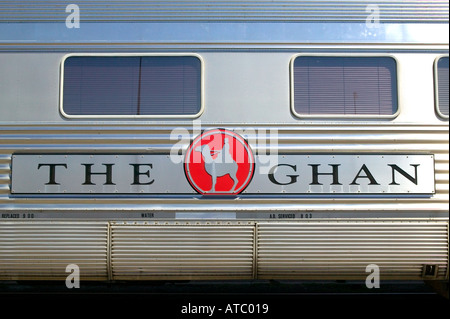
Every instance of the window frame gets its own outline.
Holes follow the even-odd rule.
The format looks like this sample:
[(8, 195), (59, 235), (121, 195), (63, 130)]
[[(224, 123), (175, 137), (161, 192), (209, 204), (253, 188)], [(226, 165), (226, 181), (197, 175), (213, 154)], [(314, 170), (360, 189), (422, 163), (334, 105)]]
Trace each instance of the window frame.
[[(204, 61), (201, 55), (194, 53), (72, 53), (64, 56), (61, 61), (60, 70), (60, 94), (59, 109), (63, 117), (70, 119), (194, 119), (199, 117), (203, 114), (205, 109), (204, 86), (205, 70)], [(67, 114), (64, 110), (64, 71), (65, 61), (71, 57), (194, 57), (199, 59), (200, 63), (200, 108), (198, 113), (186, 115), (181, 114), (179, 115), (166, 115), (162, 114), (154, 115), (75, 115)]]
[(438, 115), (443, 119), (448, 120), (450, 115), (446, 115), (441, 112), (439, 105), (439, 93), (438, 64), (439, 60), (443, 58), (449, 58), (449, 55), (440, 55), (435, 59), (433, 69), (434, 67), (434, 85), (435, 105), (435, 110)]
[[(290, 100), (292, 114), (299, 119), (319, 119), (323, 120), (330, 119), (387, 119), (393, 120), (401, 113), (400, 88), (400, 65), (396, 56), (389, 54), (374, 54), (330, 53), (300, 53), (292, 56), (290, 63)], [(350, 114), (346, 115), (336, 114), (308, 114), (298, 113), (295, 109), (295, 93), (294, 68), (295, 60), (300, 57), (323, 57), (346, 58), (391, 58), (394, 60), (396, 67), (396, 85), (397, 93), (396, 97), (397, 101), (397, 109), (395, 113), (391, 115), (378, 115)]]

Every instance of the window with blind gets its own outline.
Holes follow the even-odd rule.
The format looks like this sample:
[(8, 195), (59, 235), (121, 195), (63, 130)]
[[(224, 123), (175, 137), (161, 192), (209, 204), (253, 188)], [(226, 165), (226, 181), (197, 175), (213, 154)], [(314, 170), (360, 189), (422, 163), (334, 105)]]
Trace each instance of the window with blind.
[(449, 117), (449, 57), (443, 57), (438, 59), (436, 65), (436, 78), (437, 110), (440, 116), (447, 118)]
[(397, 74), (395, 58), (387, 57), (348, 57), (326, 56), (299, 56), (294, 59), (292, 69), (293, 111), (297, 116), (344, 117), (394, 117), (398, 111)]
[(97, 117), (173, 117), (191, 117), (198, 116), (202, 110), (202, 64), (198, 56), (70, 56), (64, 60), (63, 70), (62, 101), (62, 111), (66, 116)]

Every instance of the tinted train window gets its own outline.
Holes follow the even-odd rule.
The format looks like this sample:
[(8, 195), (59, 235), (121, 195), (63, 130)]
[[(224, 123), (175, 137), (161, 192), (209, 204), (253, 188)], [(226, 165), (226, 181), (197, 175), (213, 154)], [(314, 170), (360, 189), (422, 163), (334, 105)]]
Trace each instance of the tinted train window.
[(201, 111), (202, 82), (201, 61), (195, 56), (71, 56), (64, 61), (64, 65), (62, 112), (68, 116), (104, 117), (113, 116), (169, 116), (189, 117), (198, 115)]
[(360, 116), (391, 117), (397, 113), (398, 109), (396, 60), (389, 57), (337, 57), (315, 56), (299, 56), (294, 60), (292, 73), (293, 81), (293, 112), (299, 116)]
[(437, 109), (439, 114), (443, 117), (448, 118), (449, 116), (449, 57), (442, 57), (437, 62)]

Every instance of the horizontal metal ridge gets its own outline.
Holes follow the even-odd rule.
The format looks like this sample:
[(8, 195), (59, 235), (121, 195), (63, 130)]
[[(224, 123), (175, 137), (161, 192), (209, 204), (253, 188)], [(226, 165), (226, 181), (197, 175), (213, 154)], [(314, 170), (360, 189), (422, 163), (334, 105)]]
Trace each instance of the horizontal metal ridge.
[[(395, 147), (397, 152), (408, 150), (429, 150), (438, 153), (448, 154), (448, 128), (444, 130), (437, 129), (431, 132), (424, 131), (420, 128), (412, 129), (408, 132), (394, 127), (383, 133), (375, 129), (361, 127), (357, 135), (354, 131), (342, 132), (343, 128), (334, 130), (330, 128), (326, 131), (311, 129), (310, 133), (303, 130), (296, 131), (274, 130), (272, 134), (277, 134), (278, 152), (308, 151), (317, 151), (323, 149), (339, 151), (353, 151), (372, 150), (371, 152), (381, 151), (390, 147)], [(38, 151), (44, 148), (55, 153), (58, 149), (62, 152), (85, 152), (88, 147), (106, 151), (111, 148), (115, 150), (119, 148), (124, 151), (132, 147), (137, 152), (144, 150), (148, 151), (151, 144), (151, 152), (163, 152), (169, 154), (170, 150), (177, 141), (170, 138), (170, 130), (165, 134), (154, 134), (145, 130), (119, 134), (116, 130), (113, 134), (99, 129), (100, 136), (94, 132), (90, 134), (80, 134), (79, 130), (75, 132), (67, 129), (60, 131), (55, 131), (51, 134), (42, 134), (38, 132), (29, 132), (25, 129), (21, 134), (11, 134), (6, 131), (0, 131), (2, 142), (0, 146), (0, 152), (14, 152), (27, 147), (27, 152)], [(257, 139), (257, 135), (250, 134), (245, 136), (251, 141), (259, 141), (253, 146), (256, 152), (267, 149), (266, 140)], [(184, 147), (188, 147), (188, 142), (184, 142)]]
[[(448, 1), (373, 1), (369, 3), (365, 1), (343, 1), (331, 0), (309, 1), (278, 1), (258, 0), (236, 1), (110, 1), (100, 0), (92, 1), (80, 0), (75, 3), (80, 7), (81, 14), (84, 21), (242, 21), (365, 21), (369, 13), (368, 5), (378, 5), (382, 21), (435, 22), (448, 22)], [(0, 5), (0, 22), (58, 21), (64, 21), (67, 15), (65, 11), (67, 3), (60, 3), (53, 1), (3, 1)]]
[[(26, 134), (16, 135), (10, 135), (2, 134), (2, 145), (16, 144), (22, 139), (27, 139), (28, 145), (37, 144), (44, 142), (55, 144), (59, 141), (63, 141), (67, 144), (82, 144), (94, 139), (99, 139), (99, 136), (87, 135), (69, 135), (65, 136), (45, 135), (33, 135), (31, 140), (31, 135)], [(173, 143), (169, 136), (162, 136), (146, 134), (138, 135), (136, 131), (134, 134), (124, 134), (120, 135), (114, 134), (102, 135), (101, 140), (103, 144), (108, 144), (112, 143), (117, 144), (122, 141), (127, 141), (133, 138), (133, 143), (138, 144), (150, 143), (159, 145)], [(395, 139), (397, 143), (410, 144), (436, 144), (448, 142), (448, 137), (443, 134), (429, 134), (423, 133), (419, 136), (414, 135), (414, 133), (406, 134), (397, 134)], [(324, 139), (323, 134), (312, 133), (299, 136), (293, 135), (280, 136), (283, 138), (279, 141), (285, 144), (293, 143), (295, 142), (305, 144), (317, 143)], [(355, 137), (354, 133), (342, 134), (342, 133), (331, 136), (332, 142), (347, 143), (353, 141), (367, 141), (369, 131), (366, 135), (362, 134)], [(379, 143), (384, 143), (388, 140), (392, 139), (392, 135), (377, 134), (370, 136), (370, 143), (376, 144)], [(256, 136), (249, 135), (250, 140)]]

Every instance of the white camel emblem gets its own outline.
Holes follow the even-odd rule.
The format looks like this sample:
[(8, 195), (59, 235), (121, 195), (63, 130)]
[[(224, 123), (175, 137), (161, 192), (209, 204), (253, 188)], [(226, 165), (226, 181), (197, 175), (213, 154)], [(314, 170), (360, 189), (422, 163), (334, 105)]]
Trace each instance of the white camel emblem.
[[(236, 176), (238, 168), (237, 163), (233, 159), (230, 152), (230, 147), (228, 138), (225, 138), (225, 143), (222, 150), (212, 152), (208, 144), (199, 146), (194, 150), (201, 153), (203, 157), (205, 170), (212, 178), (212, 188), (210, 192), (215, 192), (216, 188), (217, 178), (228, 175), (230, 176), (234, 183), (234, 184), (230, 192), (231, 194), (234, 190), (238, 183), (238, 180)], [(214, 160), (212, 155), (218, 155)]]

